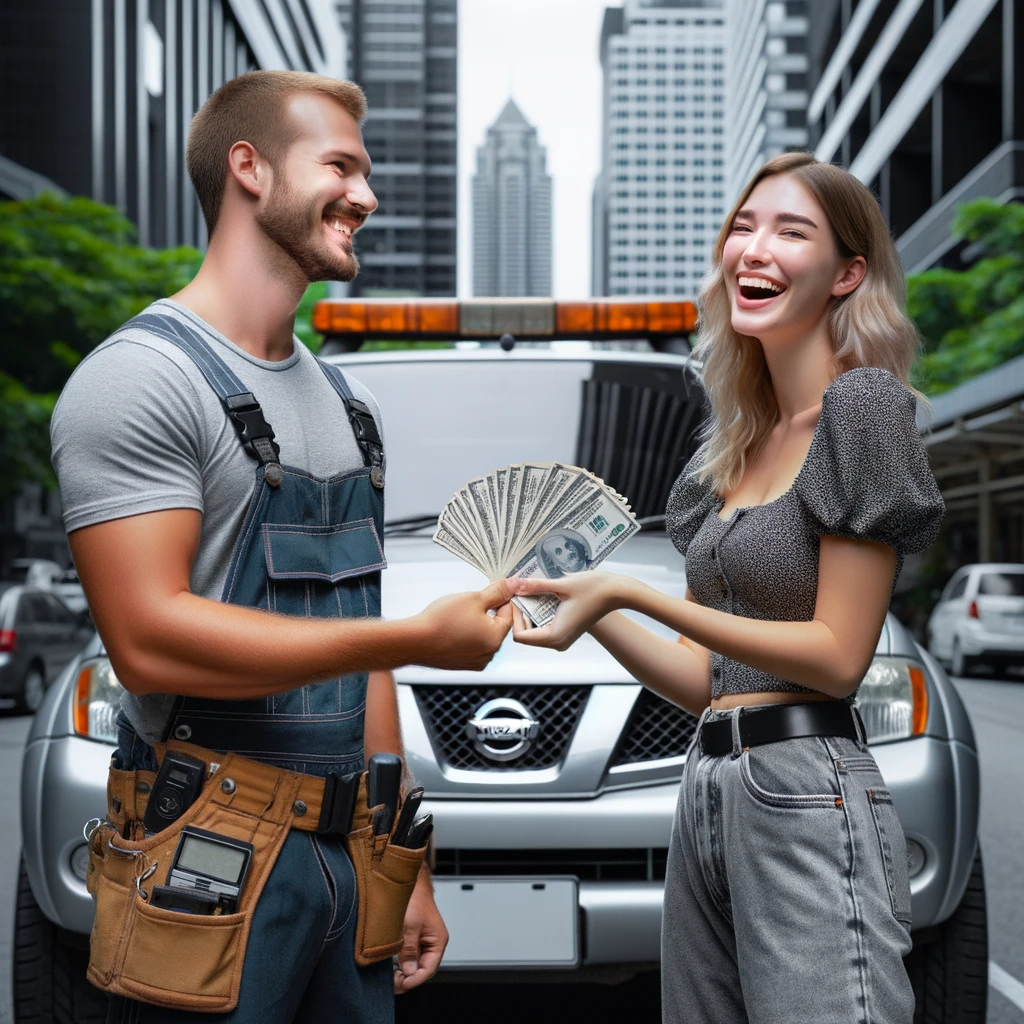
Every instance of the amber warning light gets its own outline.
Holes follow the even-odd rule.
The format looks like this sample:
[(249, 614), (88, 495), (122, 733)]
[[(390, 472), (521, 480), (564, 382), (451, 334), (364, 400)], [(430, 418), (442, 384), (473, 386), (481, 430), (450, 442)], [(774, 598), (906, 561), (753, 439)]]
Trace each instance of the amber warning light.
[(564, 339), (596, 340), (685, 337), (694, 329), (698, 315), (692, 302), (600, 299), (558, 302), (546, 299), (480, 299), (464, 300), (325, 299), (316, 303), (313, 313), (313, 329), (330, 338), (397, 340), (497, 340), (508, 333), (518, 339), (540, 341)]

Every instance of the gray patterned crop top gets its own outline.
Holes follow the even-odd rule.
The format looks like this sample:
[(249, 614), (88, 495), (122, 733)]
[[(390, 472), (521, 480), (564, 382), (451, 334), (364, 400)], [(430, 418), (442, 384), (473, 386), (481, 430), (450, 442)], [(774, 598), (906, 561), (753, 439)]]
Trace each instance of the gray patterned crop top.
[[(906, 554), (923, 550), (936, 540), (945, 509), (915, 422), (916, 398), (894, 375), (878, 367), (857, 367), (838, 376), (824, 392), (820, 417), (806, 458), (790, 490), (768, 504), (737, 508), (726, 521), (718, 515), (725, 502), (713, 491), (710, 477), (700, 484), (694, 474), (700, 454), (694, 455), (672, 487), (667, 506), (667, 532), (686, 561), (687, 584), (696, 600), (703, 605), (745, 617), (771, 621), (811, 621), (816, 603), (820, 535), (863, 538), (885, 543), (898, 552), (894, 588)], [(711, 696), (768, 691), (814, 692), (806, 688), (713, 652), (711, 656)]]

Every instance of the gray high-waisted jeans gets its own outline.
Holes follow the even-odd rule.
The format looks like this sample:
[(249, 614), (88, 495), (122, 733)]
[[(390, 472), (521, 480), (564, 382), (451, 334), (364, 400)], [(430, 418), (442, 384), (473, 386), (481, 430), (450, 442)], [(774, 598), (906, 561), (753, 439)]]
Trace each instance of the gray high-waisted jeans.
[(915, 998), (901, 957), (910, 951), (910, 897), (905, 840), (888, 791), (872, 756), (863, 742), (833, 737), (810, 737), (740, 749), (736, 715), (749, 710), (705, 711), (701, 722), (733, 717), (733, 753), (714, 757), (701, 752), (698, 732), (685, 765), (668, 858), (662, 938), (662, 997), (664, 1022), (685, 1024), (911, 1024)]

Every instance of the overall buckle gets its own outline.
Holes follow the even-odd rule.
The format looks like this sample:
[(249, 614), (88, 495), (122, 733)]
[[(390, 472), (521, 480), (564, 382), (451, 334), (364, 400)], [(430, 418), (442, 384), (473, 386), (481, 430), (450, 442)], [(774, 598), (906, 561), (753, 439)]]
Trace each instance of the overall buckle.
[[(243, 446), (247, 452), (263, 462), (275, 461), (280, 452), (280, 446), (274, 441), (275, 433), (264, 417), (262, 409), (251, 392), (226, 397), (225, 402), (228, 413), (238, 432)], [(275, 458), (270, 460), (267, 444), (258, 444), (259, 440), (268, 442)]]

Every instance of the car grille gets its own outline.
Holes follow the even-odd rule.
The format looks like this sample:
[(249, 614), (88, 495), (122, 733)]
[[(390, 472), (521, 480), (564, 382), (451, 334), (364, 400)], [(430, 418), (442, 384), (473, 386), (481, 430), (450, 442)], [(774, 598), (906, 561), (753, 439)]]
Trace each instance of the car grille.
[(612, 761), (612, 765), (623, 765), (681, 756), (686, 753), (697, 723), (694, 716), (645, 689), (637, 699)]
[(667, 848), (631, 848), (623, 849), (493, 850), (437, 849), (435, 874), (441, 876), (537, 876), (574, 875), (582, 881), (664, 881), (667, 853)]
[[(517, 770), (546, 768), (561, 764), (577, 727), (590, 692), (590, 686), (565, 686), (549, 685), (496, 687), (450, 686), (418, 686), (414, 688), (421, 714), (426, 724), (438, 759), (453, 768), (476, 770)], [(510, 698), (520, 701), (540, 726), (536, 741), (524, 755), (511, 762), (493, 762), (478, 752), (466, 733), (466, 725), (485, 702), (498, 698)]]

